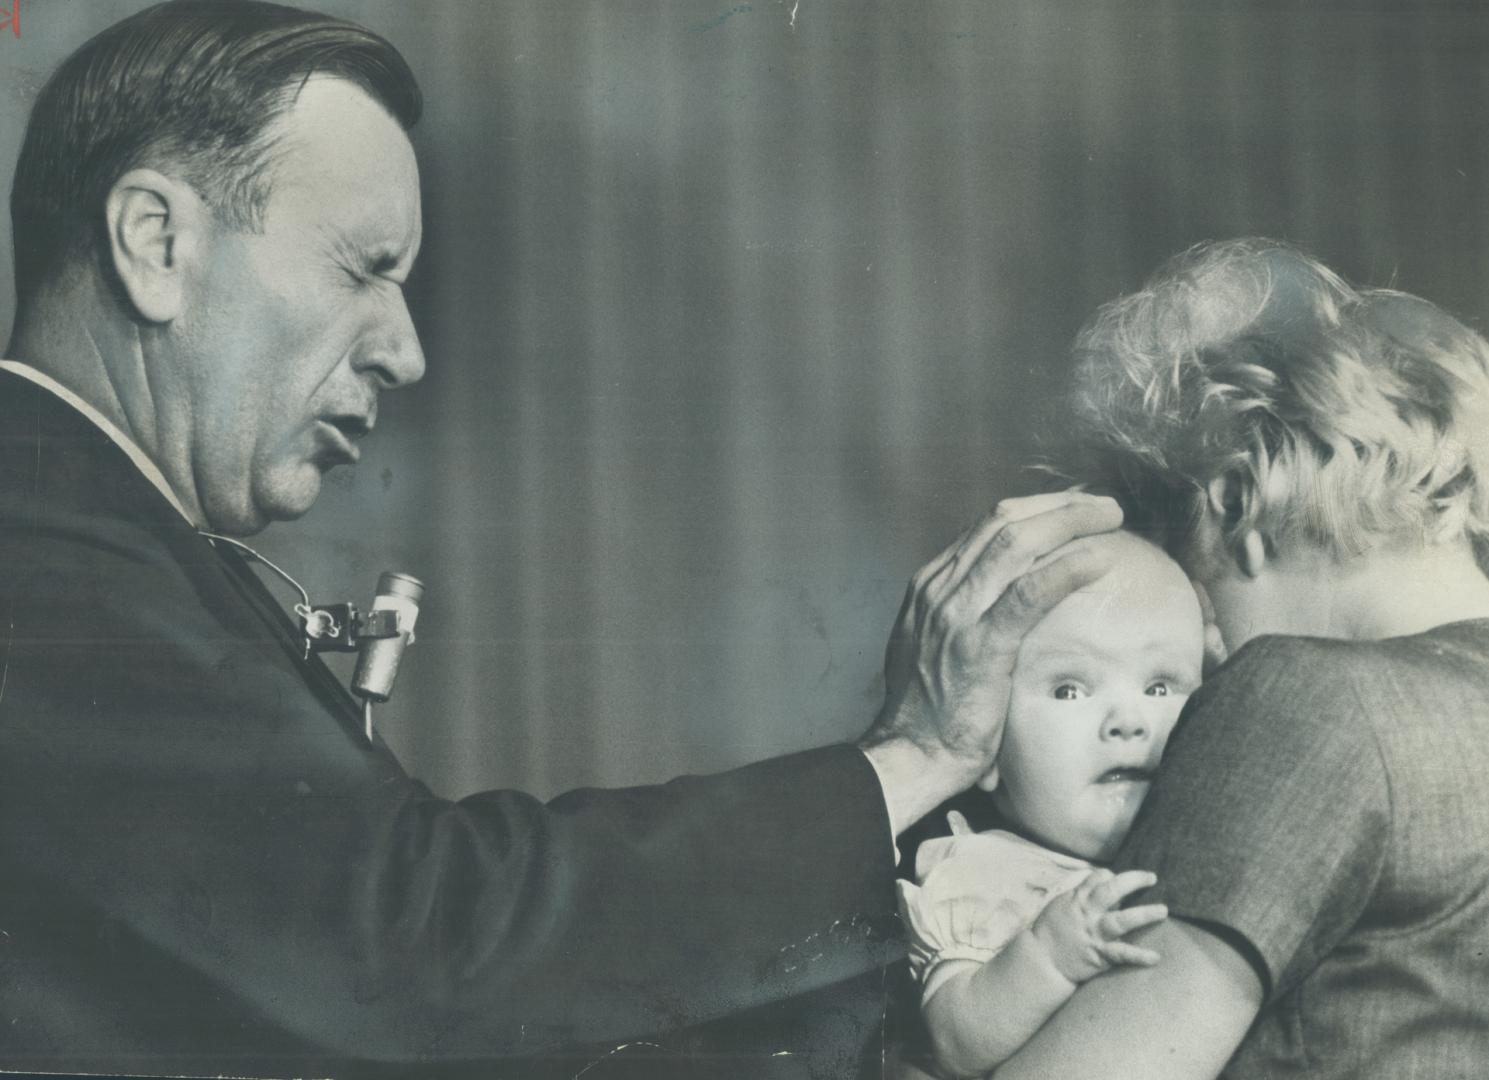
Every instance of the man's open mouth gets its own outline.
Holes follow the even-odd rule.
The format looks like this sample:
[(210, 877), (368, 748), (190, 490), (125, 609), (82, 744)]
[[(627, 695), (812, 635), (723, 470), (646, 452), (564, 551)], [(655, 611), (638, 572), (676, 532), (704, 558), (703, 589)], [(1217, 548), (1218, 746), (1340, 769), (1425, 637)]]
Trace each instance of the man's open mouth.
[(323, 467), (343, 463), (356, 463), (360, 457), (360, 451), (354, 442), (367, 433), (367, 425), (355, 417), (320, 417), (317, 422), (323, 444), (329, 459)]
[(1153, 775), (1153, 770), (1143, 767), (1131, 767), (1125, 766), (1110, 769), (1101, 774), (1097, 779), (1097, 783), (1144, 782), (1152, 781)]

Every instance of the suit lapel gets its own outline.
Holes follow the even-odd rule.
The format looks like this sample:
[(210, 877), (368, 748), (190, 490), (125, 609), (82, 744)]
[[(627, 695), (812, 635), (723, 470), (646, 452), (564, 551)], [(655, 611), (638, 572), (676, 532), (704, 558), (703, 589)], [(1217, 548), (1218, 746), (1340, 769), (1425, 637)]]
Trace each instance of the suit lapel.
[(304, 639), (297, 624), (292, 620), (249, 563), (249, 559), (232, 545), (201, 538), (201, 542), (209, 544), (218, 556), (228, 586), (251, 612), (258, 622), (267, 626), (271, 637), (286, 654), (318, 698), (353, 730), (361, 731), (362, 716), (360, 705), (321, 659), (314, 653), (306, 657)]

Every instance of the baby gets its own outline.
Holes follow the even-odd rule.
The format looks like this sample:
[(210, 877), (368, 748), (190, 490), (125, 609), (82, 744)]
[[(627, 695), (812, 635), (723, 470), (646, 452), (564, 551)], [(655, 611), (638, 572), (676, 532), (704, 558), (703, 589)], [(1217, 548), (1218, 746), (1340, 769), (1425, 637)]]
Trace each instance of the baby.
[(901, 882), (901, 909), (910, 930), (912, 966), (922, 985), (922, 1008), (938, 1063), (953, 1076), (984, 1076), (1026, 1042), (1084, 981), (1116, 964), (1156, 964), (1158, 955), (1123, 938), (1168, 916), (1161, 904), (1120, 909), (1126, 897), (1155, 883), (1154, 875), (1136, 870), (1117, 875), (1092, 865), (1110, 859), (1131, 826), (1183, 703), (1200, 682), (1205, 628), (1197, 595), (1181, 569), (1157, 547), (1129, 532), (1100, 537), (1117, 557), (1112, 571), (1059, 603), (1023, 641), (1015, 666), (1007, 725), (995, 767), (980, 783), (1013, 831), (972, 832), (961, 815), (951, 814), (952, 836), (922, 843), (917, 859), (917, 885)]

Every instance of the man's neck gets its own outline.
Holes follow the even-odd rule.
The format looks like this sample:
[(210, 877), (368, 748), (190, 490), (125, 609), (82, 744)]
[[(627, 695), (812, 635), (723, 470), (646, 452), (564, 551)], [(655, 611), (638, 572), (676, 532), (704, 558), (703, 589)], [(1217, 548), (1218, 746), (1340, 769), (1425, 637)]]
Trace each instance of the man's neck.
[(199, 529), (203, 523), (186, 509), (154, 462), (143, 453), (135, 443), (110, 420), (84, 399), (43, 371), (23, 363), (0, 358), (0, 371), (23, 378), (56, 397), (91, 422), (121, 450), (141, 473), (188, 523)]
[(185, 426), (168, 409), (169, 399), (147, 369), (143, 335), (136, 325), (118, 317), (114, 301), (100, 293), (104, 286), (90, 277), (77, 276), (65, 286), (53, 288), (30, 300), (19, 316), (6, 356), (39, 370), (93, 408), (140, 453), (150, 461), (190, 520), (205, 520), (191, 478)]

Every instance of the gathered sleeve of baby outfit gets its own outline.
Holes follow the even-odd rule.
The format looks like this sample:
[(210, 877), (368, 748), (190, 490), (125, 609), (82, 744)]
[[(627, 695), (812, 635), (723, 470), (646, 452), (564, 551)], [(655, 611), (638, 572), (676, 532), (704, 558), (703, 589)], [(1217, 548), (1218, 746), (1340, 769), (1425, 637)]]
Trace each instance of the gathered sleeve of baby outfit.
[(929, 1000), (949, 970), (943, 967), (948, 960), (968, 960), (984, 963), (993, 958), (1021, 931), (1032, 923), (1050, 900), (1076, 887), (1091, 872), (1092, 866), (1080, 859), (1055, 853), (1007, 832), (996, 830), (978, 833), (964, 832), (929, 840), (920, 845), (916, 861), (916, 883), (899, 881), (900, 911), (909, 932), (911, 968), (922, 986), (922, 1000)]

